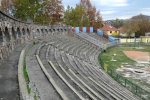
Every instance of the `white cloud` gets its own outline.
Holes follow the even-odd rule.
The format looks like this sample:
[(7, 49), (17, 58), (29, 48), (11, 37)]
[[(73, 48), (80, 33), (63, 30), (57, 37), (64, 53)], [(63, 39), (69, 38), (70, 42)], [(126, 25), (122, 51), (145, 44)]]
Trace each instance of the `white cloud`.
[(99, 5), (106, 6), (119, 7), (123, 6), (127, 6), (128, 4), (128, 0), (90, 0), (93, 1), (96, 3), (96, 2), (99, 3), (101, 4)]
[(110, 14), (112, 15), (107, 16), (109, 15), (103, 15), (103, 20), (110, 20), (118, 18), (119, 19), (128, 19), (132, 17), (134, 15), (116, 15)]
[(137, 10), (137, 14), (139, 14), (150, 15), (150, 8), (143, 8), (138, 11)]
[(132, 17), (133, 16), (127, 15), (125, 16), (119, 16), (116, 18), (123, 19), (128, 19)]
[(101, 11), (102, 16), (103, 15), (107, 15), (114, 14), (116, 12), (111, 10), (109, 11)]
[(138, 14), (150, 15), (150, 11), (140, 11)]
[(142, 10), (150, 10), (150, 8), (142, 8)]

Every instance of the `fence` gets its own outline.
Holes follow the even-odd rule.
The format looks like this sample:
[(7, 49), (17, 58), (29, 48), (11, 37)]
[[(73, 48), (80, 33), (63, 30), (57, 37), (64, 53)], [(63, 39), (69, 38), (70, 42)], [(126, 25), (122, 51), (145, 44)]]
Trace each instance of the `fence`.
[(136, 84), (134, 83), (130, 80), (122, 76), (112, 69), (111, 65), (109, 65), (105, 64), (101, 57), (101, 55), (103, 52), (99, 55), (98, 59), (99, 57), (99, 61), (100, 63), (102, 68), (116, 81), (125, 87), (134, 94), (136, 95), (143, 100), (150, 100), (150, 92), (147, 91), (142, 88)]
[(128, 43), (133, 42), (131, 43), (135, 42), (139, 42), (146, 43), (148, 44), (149, 43), (150, 45), (150, 37), (142, 36), (139, 38), (121, 38), (120, 41), (122, 43)]

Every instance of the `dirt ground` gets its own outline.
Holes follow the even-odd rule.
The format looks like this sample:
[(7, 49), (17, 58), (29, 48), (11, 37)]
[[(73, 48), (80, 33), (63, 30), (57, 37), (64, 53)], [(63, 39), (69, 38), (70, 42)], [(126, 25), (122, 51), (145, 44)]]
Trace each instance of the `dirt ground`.
[(123, 51), (126, 56), (133, 60), (139, 62), (137, 61), (148, 62), (150, 58), (150, 56), (149, 52), (133, 51)]

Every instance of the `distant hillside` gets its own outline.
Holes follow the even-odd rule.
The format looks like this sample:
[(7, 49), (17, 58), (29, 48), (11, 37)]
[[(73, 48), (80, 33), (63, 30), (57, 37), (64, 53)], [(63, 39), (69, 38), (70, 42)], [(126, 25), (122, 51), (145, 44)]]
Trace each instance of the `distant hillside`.
[[(134, 19), (139, 18), (141, 17), (145, 19), (149, 19), (150, 21), (150, 16), (141, 14), (134, 16), (129, 19)], [(110, 20), (104, 21), (104, 24), (110, 25), (114, 26), (114, 23), (116, 19), (114, 19)], [(128, 19), (119, 19), (121, 23), (123, 23), (127, 21)]]
[(108, 20), (103, 23), (106, 25), (110, 25), (116, 27), (114, 28), (118, 28), (122, 26), (125, 20), (121, 19), (115, 19), (113, 20)]
[(134, 16), (130, 19), (140, 18), (140, 17), (145, 19), (149, 19), (150, 21), (150, 16), (141, 14), (139, 15)]

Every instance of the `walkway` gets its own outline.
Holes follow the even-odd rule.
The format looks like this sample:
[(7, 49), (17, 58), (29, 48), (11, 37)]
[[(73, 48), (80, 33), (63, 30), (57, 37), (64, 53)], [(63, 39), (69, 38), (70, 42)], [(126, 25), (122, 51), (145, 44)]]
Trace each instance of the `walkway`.
[(18, 64), (18, 60), (20, 55), (21, 49), (22, 51), (23, 46), (21, 47), (19, 47), (15, 50), (9, 55), (9, 59), (8, 57), (3, 64), (0, 64), (0, 100), (19, 100), (19, 96), (18, 81), (17, 73), (18, 67), (17, 68)]
[[(30, 49), (27, 56), (26, 57), (26, 65), (28, 72), (29, 78), (31, 83), (34, 84), (34, 88), (33, 85), (31, 88), (35, 90), (35, 89), (37, 90), (36, 93), (38, 92), (41, 100), (60, 100), (59, 96), (58, 96), (56, 91), (54, 90), (52, 85), (50, 83), (45, 76), (45, 75), (39, 65), (36, 59), (35, 54), (37, 49), (39, 48), (40, 44), (40, 43), (36, 45)], [(43, 53), (45, 53), (44, 51)]]
[(101, 47), (101, 43), (96, 39), (90, 36), (86, 33), (76, 33), (77, 35), (86, 40), (92, 43), (93, 44), (97, 45), (95, 46)]

